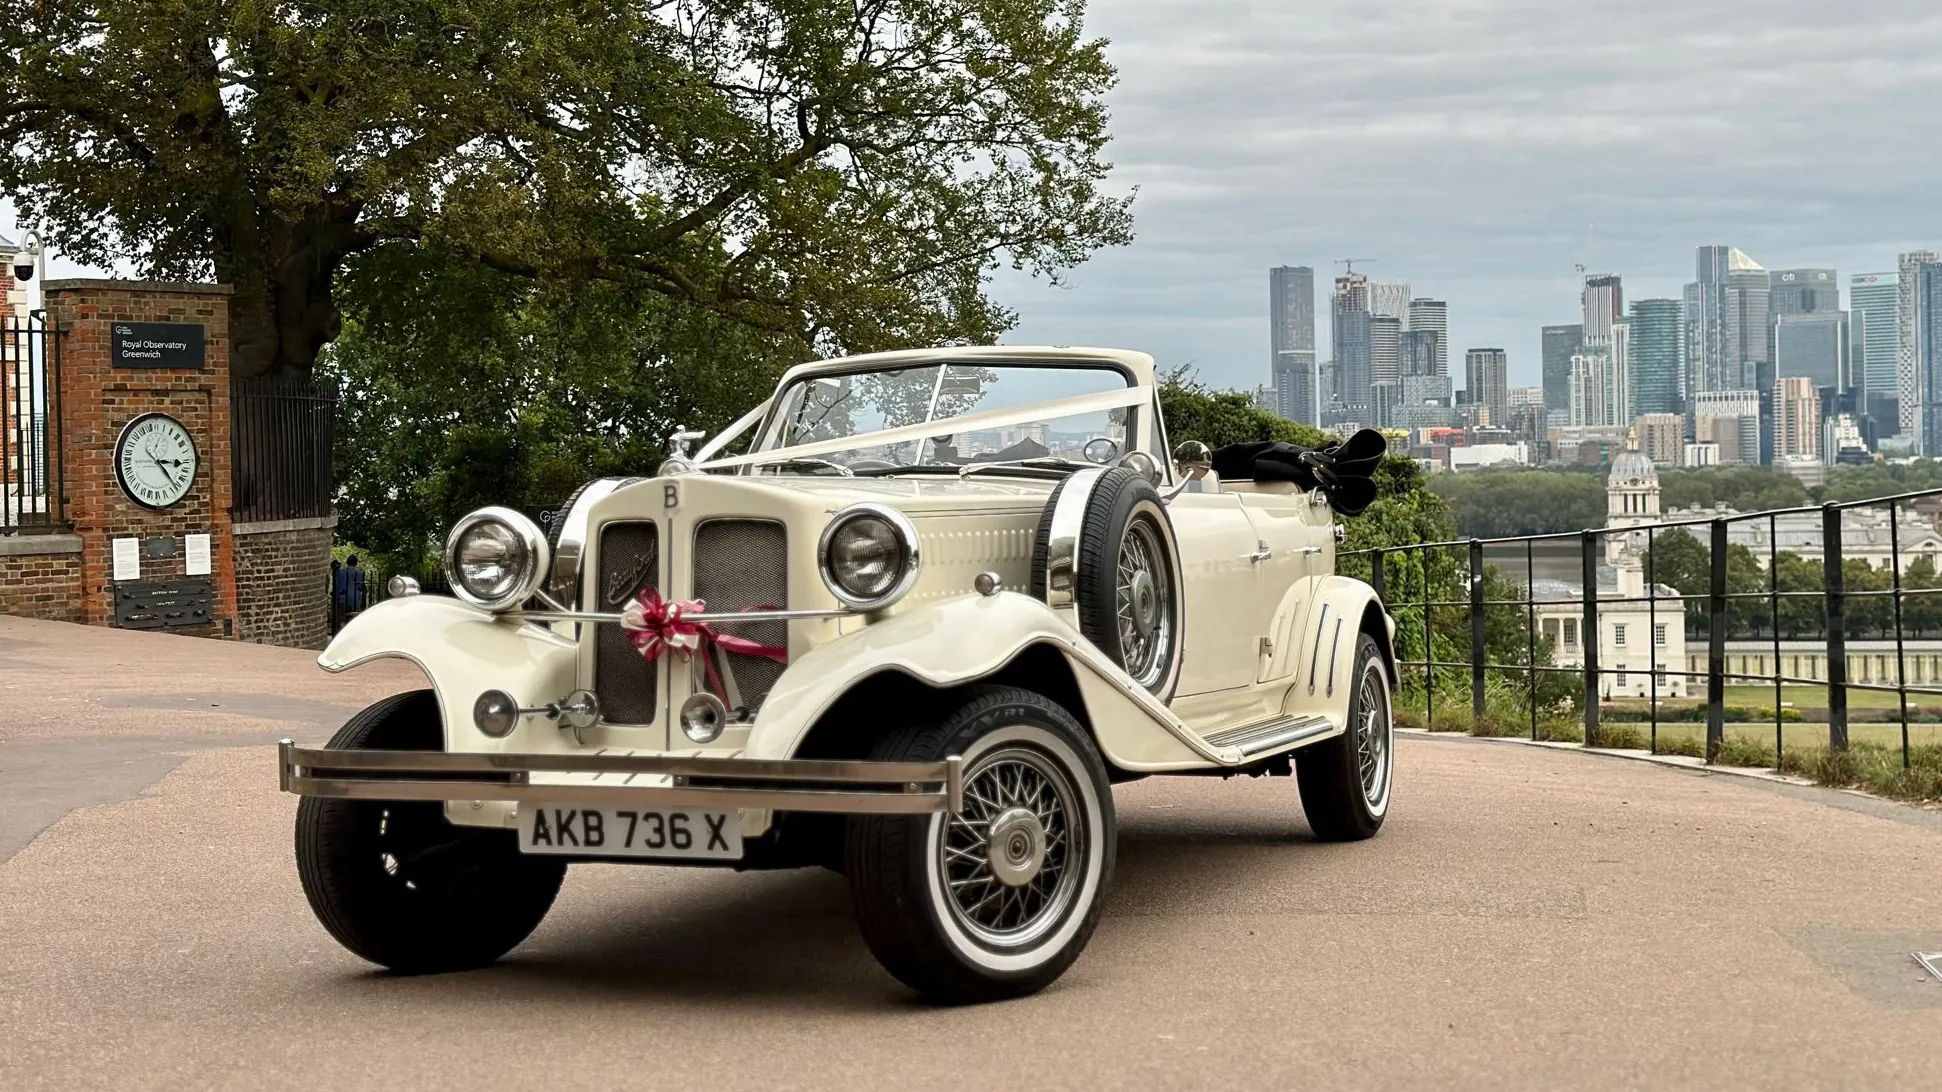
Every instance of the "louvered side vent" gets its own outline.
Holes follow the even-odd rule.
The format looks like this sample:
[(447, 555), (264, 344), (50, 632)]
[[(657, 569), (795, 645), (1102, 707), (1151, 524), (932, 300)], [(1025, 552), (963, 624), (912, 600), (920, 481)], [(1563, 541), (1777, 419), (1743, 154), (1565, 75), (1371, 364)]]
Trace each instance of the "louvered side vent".
[[(764, 520), (710, 520), (697, 528), (693, 556), (693, 584), (695, 596), (706, 601), (710, 612), (737, 611), (760, 607), (788, 607), (788, 555), (784, 525)], [(786, 666), (761, 656), (727, 653), (725, 658), (733, 677), (732, 697), (742, 707), (754, 713)], [(716, 623), (717, 628), (769, 646), (787, 648), (788, 630), (784, 621), (745, 624)]]
[[(592, 625), (596, 637), (595, 689), (604, 720), (619, 724), (650, 724), (656, 719), (658, 695), (658, 666), (646, 663), (618, 625)], [(658, 585), (660, 569), (657, 525), (651, 522), (607, 523), (600, 535), (595, 611), (618, 612), (642, 589)]]

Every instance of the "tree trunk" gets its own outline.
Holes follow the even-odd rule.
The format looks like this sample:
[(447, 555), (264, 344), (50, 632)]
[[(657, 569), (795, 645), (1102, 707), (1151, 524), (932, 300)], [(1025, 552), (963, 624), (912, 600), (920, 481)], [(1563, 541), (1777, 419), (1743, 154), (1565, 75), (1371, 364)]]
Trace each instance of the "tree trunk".
[(331, 293), (335, 274), (355, 247), (355, 207), (319, 205), (298, 220), (281, 222), (263, 234), (258, 260), (217, 261), (218, 278), (234, 286), (230, 312), (232, 380), (243, 380), (265, 376), (308, 377), (323, 347), (341, 331), (341, 317)]

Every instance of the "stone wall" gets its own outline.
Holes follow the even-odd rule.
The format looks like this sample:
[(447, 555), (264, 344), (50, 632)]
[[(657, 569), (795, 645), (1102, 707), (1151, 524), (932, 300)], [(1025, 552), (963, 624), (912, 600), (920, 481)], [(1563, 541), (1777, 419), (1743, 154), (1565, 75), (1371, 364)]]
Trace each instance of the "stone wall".
[(82, 622), (82, 540), (76, 535), (26, 535), (0, 538), (0, 613), (55, 621)]
[(235, 549), (237, 636), (245, 641), (303, 648), (322, 648), (328, 639), (330, 615), (328, 584), (334, 517), (232, 524)]

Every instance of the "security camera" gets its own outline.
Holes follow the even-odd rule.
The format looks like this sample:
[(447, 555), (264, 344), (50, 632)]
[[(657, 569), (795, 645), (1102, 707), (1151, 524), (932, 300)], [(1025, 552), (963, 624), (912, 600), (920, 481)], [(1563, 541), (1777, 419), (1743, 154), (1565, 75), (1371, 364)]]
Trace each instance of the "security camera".
[(21, 282), (27, 282), (31, 280), (35, 271), (35, 262), (33, 257), (23, 252), (15, 255), (12, 267), (15, 280)]

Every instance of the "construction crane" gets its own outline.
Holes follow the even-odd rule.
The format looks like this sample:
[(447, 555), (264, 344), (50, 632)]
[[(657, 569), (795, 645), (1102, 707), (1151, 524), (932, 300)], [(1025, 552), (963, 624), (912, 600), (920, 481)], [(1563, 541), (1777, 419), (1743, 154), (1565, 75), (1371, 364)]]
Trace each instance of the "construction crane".
[(1349, 258), (1338, 260), (1334, 263), (1345, 266), (1345, 274), (1350, 275), (1354, 274), (1353, 264), (1357, 262), (1368, 263), (1379, 260), (1372, 258)]

